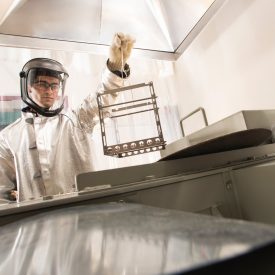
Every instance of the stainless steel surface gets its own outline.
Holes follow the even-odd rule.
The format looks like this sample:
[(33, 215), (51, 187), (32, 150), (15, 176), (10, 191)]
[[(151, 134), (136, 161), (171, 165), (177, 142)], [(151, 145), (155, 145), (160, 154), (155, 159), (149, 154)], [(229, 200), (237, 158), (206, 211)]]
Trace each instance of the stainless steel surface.
[(275, 205), (274, 195), (275, 191), (275, 161), (267, 163), (260, 164), (256, 166), (247, 167), (243, 169), (237, 169), (233, 171), (233, 175), (234, 183), (238, 196), (240, 207), (242, 213), (243, 219), (275, 224), (275, 217), (274, 213)]
[[(0, 223), (11, 215), (19, 215), (41, 209), (74, 203), (82, 203), (86, 201), (93, 203), (121, 200), (155, 206), (192, 212), (202, 212), (207, 214), (211, 214), (211, 208), (218, 207), (224, 217), (243, 218), (237, 206), (242, 204), (238, 199), (238, 192), (234, 186), (234, 171), (245, 169), (247, 167), (253, 167), (263, 164), (263, 165), (274, 162), (275, 156), (275, 144), (267, 145), (207, 155), (175, 160), (166, 161), (162, 161), (150, 164), (80, 174), (77, 178), (77, 184), (80, 192), (58, 195), (17, 203), (4, 204), (0, 205)], [(274, 222), (273, 208), (268, 209), (264, 208), (268, 217), (265, 222)], [(263, 176), (262, 182), (267, 181), (272, 182), (272, 178)], [(259, 183), (259, 190), (263, 183)], [(269, 191), (273, 189), (269, 185)], [(244, 185), (249, 183), (240, 183)]]
[(223, 4), (226, 0), (175, 0), (171, 1), (167, 0), (113, 0), (81, 0), (77, 1), (71, 0), (27, 0), (2, 0), (0, 8), (0, 45), (7, 46), (73, 51), (80, 51), (102, 53), (106, 53), (107, 48), (114, 33), (120, 31), (128, 33), (136, 37), (135, 54), (161, 59), (176, 60), (184, 51)]
[(0, 269), (1, 274), (89, 274), (158, 274), (191, 271), (199, 267), (206, 267), (230, 258), (242, 255), (275, 241), (275, 227), (261, 224), (212, 217), (133, 204), (109, 203), (110, 204), (91, 205), (72, 207), (42, 213), (0, 227), (0, 238), (1, 242), (0, 253), (1, 258)]
[(210, 154), (221, 152), (231, 151), (246, 148), (254, 147), (272, 143), (272, 131), (268, 129), (262, 128), (257, 128), (235, 132), (215, 138), (190, 146), (161, 159), (162, 160), (180, 159), (195, 156)]
[(77, 176), (77, 182), (78, 190), (82, 191), (87, 187), (92, 187), (102, 185), (111, 184), (112, 187), (135, 183), (142, 183), (164, 179), (168, 179), (172, 176), (182, 176), (195, 177), (200, 173), (215, 173), (216, 170), (223, 169), (227, 169), (231, 170), (252, 165), (259, 162), (267, 162), (273, 160), (275, 155), (275, 143), (266, 145), (224, 152), (186, 158), (166, 161), (160, 161), (155, 163), (121, 168), (83, 173)]
[(162, 158), (166, 157), (183, 149), (201, 142), (222, 136), (228, 134), (244, 130), (258, 128), (262, 128), (271, 129), (275, 122), (275, 110), (245, 110), (236, 113), (217, 122), (207, 126), (204, 128), (198, 131), (188, 135), (176, 141), (166, 145), (166, 149), (160, 152)]

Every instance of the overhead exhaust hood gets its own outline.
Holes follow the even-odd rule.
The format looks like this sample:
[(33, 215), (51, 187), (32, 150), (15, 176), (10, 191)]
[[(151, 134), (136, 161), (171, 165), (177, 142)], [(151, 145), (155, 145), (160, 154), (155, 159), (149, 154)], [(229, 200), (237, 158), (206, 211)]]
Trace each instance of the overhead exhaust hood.
[(135, 45), (134, 54), (158, 59), (175, 60), (181, 55), (226, 0), (109, 0), (11, 0), (1, 0), (0, 9), (0, 46), (31, 48), (36, 49), (45, 49), (88, 52), (105, 54), (115, 32), (122, 32), (130, 34), (135, 37), (137, 41)]

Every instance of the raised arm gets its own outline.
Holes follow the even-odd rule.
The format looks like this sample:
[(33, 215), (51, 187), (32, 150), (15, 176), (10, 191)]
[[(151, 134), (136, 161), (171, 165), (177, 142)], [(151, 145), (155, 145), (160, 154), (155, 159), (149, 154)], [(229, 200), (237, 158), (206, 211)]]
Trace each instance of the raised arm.
[[(131, 36), (120, 33), (116, 33), (113, 38), (112, 44), (111, 44), (109, 52), (109, 57), (107, 61), (107, 65), (102, 75), (102, 80), (97, 93), (102, 93), (106, 90), (122, 87), (125, 78), (129, 77), (130, 73), (130, 68), (127, 62), (131, 54), (132, 49), (135, 41)], [(82, 129), (91, 132), (98, 121), (98, 108), (95, 95), (93, 94), (87, 97), (75, 113), (78, 119), (78, 123)], [(115, 96), (110, 95), (106, 95), (103, 99), (105, 105), (111, 104), (115, 100)]]

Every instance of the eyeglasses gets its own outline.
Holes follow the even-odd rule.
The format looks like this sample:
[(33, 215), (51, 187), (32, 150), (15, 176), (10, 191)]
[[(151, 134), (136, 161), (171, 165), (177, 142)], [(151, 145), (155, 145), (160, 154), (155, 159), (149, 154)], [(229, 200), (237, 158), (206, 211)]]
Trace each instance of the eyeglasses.
[(49, 83), (45, 81), (39, 81), (34, 83), (37, 88), (42, 90), (46, 90), (45, 91), (49, 89), (50, 87), (52, 91), (56, 91), (59, 90), (60, 86), (60, 84), (54, 83)]

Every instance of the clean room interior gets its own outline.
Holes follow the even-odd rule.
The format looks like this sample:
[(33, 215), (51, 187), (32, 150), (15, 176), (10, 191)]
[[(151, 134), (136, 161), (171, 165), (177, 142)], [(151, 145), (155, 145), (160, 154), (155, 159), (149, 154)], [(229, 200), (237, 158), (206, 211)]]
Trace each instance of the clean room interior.
[[(274, 40), (272, 29), (272, 1), (266, 1), (262, 4), (258, 1), (230, 1), (224, 4), (176, 61), (162, 60), (147, 57), (138, 52), (134, 52), (131, 61), (132, 74), (130, 84), (153, 81), (161, 105), (168, 107), (172, 114), (169, 120), (170, 127), (166, 130), (168, 122), (163, 122), (164, 133), (168, 144), (182, 137), (178, 121), (199, 107), (204, 107), (209, 125), (242, 110), (258, 110), (273, 109), (273, 86), (274, 52), (272, 47)], [(16, 81), (19, 71), (28, 58), (43, 56), (55, 58), (66, 65), (70, 73), (67, 92), (71, 106), (74, 107), (79, 104), (86, 94), (91, 91), (96, 91), (104, 64), (106, 60), (107, 52), (100, 49), (101, 54), (94, 54), (95, 50), (89, 52), (71, 51), (70, 43), (66, 43), (67, 47), (60, 50), (61, 46), (55, 46), (59, 50), (49, 50), (45, 42), (45, 49), (37, 49), (6, 47), (6, 36), (1, 35), (1, 60), (1, 77), (4, 81), (6, 87), (1, 90), (1, 95), (19, 95), (19, 81)], [(136, 39), (141, 39), (142, 33)], [(109, 167), (98, 167), (102, 169)]]
[[(119, 7), (124, 1), (82, 1), (82, 6), (75, 7), (74, 1), (40, 1), (28, 0), (17, 1), (7, 0), (0, 4), (0, 74), (1, 84), (0, 95), (1, 129), (5, 127), (19, 117), (21, 108), (19, 71), (30, 58), (43, 57), (55, 59), (66, 67), (70, 75), (66, 85), (67, 107), (76, 108), (89, 93), (96, 93), (108, 55), (108, 49), (114, 33), (120, 31), (131, 35), (137, 40), (130, 59), (131, 77), (125, 81), (126, 85), (153, 82), (156, 95), (163, 134), (167, 149), (123, 158), (105, 156), (103, 152), (100, 127), (96, 126), (92, 135), (94, 171), (76, 177), (79, 193), (63, 194), (20, 203), (3, 203), (0, 208), (2, 224), (8, 226), (11, 221), (40, 213), (47, 213), (48, 209), (63, 208), (74, 205), (96, 205), (101, 202), (105, 211), (112, 211), (103, 204), (113, 202), (122, 202), (126, 205), (133, 203), (147, 207), (155, 207), (169, 211), (179, 211), (191, 213), (204, 217), (212, 216), (226, 221), (237, 220), (245, 223), (249, 232), (249, 223), (267, 226), (273, 229), (275, 204), (273, 199), (275, 174), (275, 150), (272, 136), (251, 145), (243, 145), (253, 143), (254, 135), (238, 136), (229, 149), (162, 160), (177, 152), (191, 147), (200, 150), (200, 145), (213, 146), (212, 140), (225, 143), (223, 136), (258, 129), (272, 130), (275, 120), (275, 47), (274, 19), (275, 2), (271, 0), (161, 1), (130, 1), (132, 6)], [(155, 261), (147, 269), (137, 268), (137, 272), (162, 273), (174, 272), (173, 266), (185, 270), (180, 260), (166, 261), (167, 267), (159, 266)], [(130, 121), (123, 130), (127, 133), (142, 128), (145, 136), (148, 125), (153, 127), (154, 122), (138, 121), (138, 127)], [(111, 251), (132, 251), (126, 243), (128, 236), (121, 240), (121, 247), (112, 238), (108, 236)], [(246, 251), (240, 243), (217, 258)], [(104, 242), (99, 229), (90, 237), (98, 246)], [(133, 267), (124, 259), (125, 274), (133, 274)], [(211, 258), (203, 258), (195, 245), (194, 251), (203, 264)], [(201, 262), (193, 261), (196, 256), (186, 252), (188, 262), (196, 262), (196, 268)], [(25, 12), (31, 9), (35, 11), (43, 10), (41, 17)], [(164, 247), (155, 243), (152, 253), (157, 253)], [(180, 249), (191, 251), (188, 243), (182, 242)], [(145, 259), (137, 257), (137, 267), (144, 264)], [(149, 250), (148, 243), (143, 240), (142, 246)], [(179, 249), (169, 255), (177, 258)], [(105, 267), (100, 266), (102, 274), (107, 274)], [(101, 257), (96, 253), (91, 259), (97, 260)], [(115, 267), (119, 275), (123, 268)], [(206, 118), (206, 124), (201, 114), (202, 109)], [(117, 244), (119, 248), (115, 250), (111, 244)], [(76, 213), (72, 222), (77, 223)], [(105, 259), (111, 259), (111, 252)], [(115, 264), (110, 260), (109, 267)]]

